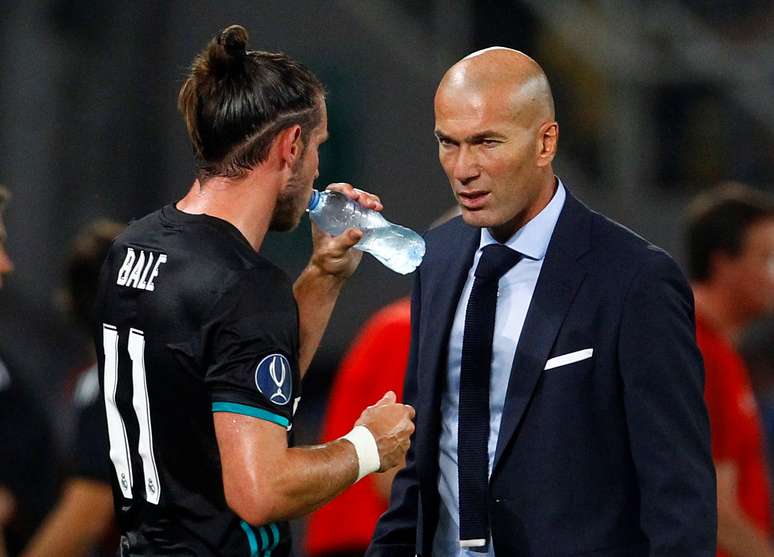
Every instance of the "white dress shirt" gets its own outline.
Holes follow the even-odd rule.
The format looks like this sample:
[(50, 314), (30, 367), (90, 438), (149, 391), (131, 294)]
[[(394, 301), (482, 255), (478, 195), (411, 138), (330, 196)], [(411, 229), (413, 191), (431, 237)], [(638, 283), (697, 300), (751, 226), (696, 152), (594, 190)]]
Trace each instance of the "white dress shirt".
[[(506, 393), (516, 350), (526, 316), (551, 237), (566, 197), (565, 189), (559, 180), (557, 190), (548, 205), (509, 239), (504, 245), (524, 255), (523, 259), (500, 279), (493, 339), (490, 385), (490, 430), (488, 444), (489, 475), (491, 473)], [(434, 541), (433, 554), (442, 557), (482, 557), (482, 553), (475, 552), (459, 547), (459, 498), (457, 452), (458, 441), (459, 391), (464, 325), (467, 305), (474, 281), (474, 272), (485, 246), (497, 242), (487, 229), (482, 229), (480, 242), (458, 303), (449, 339), (446, 383), (441, 400), (441, 414), (442, 428), (439, 443), (439, 471), (438, 486), (441, 500), (439, 524)], [(493, 557), (494, 552), (490, 539), (487, 555)]]

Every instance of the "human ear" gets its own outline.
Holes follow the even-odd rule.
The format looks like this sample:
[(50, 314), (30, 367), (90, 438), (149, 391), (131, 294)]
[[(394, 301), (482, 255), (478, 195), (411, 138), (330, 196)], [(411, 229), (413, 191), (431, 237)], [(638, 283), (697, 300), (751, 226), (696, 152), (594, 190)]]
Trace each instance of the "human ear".
[(539, 129), (538, 133), (539, 139), (538, 144), (539, 148), (538, 157), (538, 166), (546, 166), (552, 162), (556, 154), (558, 146), (559, 128), (557, 122), (545, 122)]
[(293, 168), (294, 163), (298, 157), (300, 157), (303, 150), (303, 142), (301, 138), (301, 127), (296, 124), (281, 131), (278, 135), (275, 141), (275, 145), (279, 159), (281, 170), (287, 168)]

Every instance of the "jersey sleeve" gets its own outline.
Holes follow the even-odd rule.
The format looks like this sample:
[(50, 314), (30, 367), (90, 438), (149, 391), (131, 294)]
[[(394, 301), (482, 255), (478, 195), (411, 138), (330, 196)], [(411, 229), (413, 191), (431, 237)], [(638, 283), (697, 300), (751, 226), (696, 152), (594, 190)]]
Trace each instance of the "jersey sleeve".
[(210, 394), (213, 412), (233, 412), (265, 420), (287, 428), (291, 422), (299, 384), (298, 355), (298, 313), (289, 280), (281, 273), (268, 269), (259, 269), (241, 275), (222, 297), (216, 306), (205, 379)]

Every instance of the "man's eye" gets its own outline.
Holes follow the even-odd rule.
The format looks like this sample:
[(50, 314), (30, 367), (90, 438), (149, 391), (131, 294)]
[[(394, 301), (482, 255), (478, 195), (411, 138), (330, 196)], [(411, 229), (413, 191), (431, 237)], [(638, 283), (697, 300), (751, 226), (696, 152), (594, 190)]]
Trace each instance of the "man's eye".
[(499, 144), (500, 142), (496, 140), (490, 139), (485, 139), (481, 141), (481, 144), (486, 147), (493, 147)]

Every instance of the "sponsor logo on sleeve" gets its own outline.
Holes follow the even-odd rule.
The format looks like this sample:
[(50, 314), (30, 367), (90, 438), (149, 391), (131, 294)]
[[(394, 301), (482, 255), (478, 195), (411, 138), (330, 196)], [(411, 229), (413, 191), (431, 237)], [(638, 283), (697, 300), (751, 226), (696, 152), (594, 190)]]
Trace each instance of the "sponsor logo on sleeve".
[(255, 382), (258, 390), (274, 404), (284, 406), (290, 402), (292, 394), (292, 376), (290, 364), (286, 357), (281, 354), (273, 354), (263, 358), (256, 367), (255, 376)]

